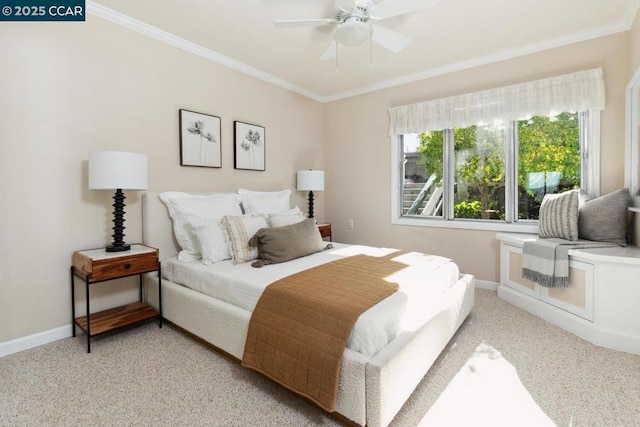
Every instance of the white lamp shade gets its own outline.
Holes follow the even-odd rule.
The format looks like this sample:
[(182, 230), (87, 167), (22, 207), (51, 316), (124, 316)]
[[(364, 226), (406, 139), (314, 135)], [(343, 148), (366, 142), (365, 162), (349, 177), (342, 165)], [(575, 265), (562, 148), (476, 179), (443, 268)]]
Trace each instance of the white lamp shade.
[(89, 189), (94, 190), (114, 190), (118, 189), (127, 190), (147, 190), (147, 157), (141, 154), (125, 152), (105, 151), (93, 152), (89, 154)]
[(297, 172), (297, 191), (324, 191), (324, 171), (316, 170), (303, 170)]

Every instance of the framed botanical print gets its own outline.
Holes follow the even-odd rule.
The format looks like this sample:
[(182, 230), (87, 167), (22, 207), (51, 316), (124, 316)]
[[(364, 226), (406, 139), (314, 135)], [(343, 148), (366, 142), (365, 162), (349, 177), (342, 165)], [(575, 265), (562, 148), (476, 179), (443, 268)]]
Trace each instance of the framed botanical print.
[(235, 169), (243, 169), (250, 170), (265, 171), (265, 128), (262, 126), (236, 121), (234, 123), (234, 165)]
[(180, 109), (179, 114), (180, 140), (180, 165), (185, 166), (210, 167), (217, 168), (221, 168), (221, 118), (216, 116)]

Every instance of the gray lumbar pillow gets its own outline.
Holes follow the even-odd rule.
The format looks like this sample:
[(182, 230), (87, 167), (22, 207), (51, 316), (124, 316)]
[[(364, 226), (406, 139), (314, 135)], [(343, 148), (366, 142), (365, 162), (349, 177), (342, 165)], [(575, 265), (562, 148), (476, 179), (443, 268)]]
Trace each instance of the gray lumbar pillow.
[(579, 238), (589, 240), (616, 243), (623, 246), (626, 246), (627, 224), (627, 209), (629, 202), (629, 193), (628, 189), (624, 188), (603, 196), (586, 200), (588, 197), (582, 196), (579, 211)]
[(259, 229), (249, 242), (250, 246), (257, 247), (259, 260), (252, 263), (253, 267), (261, 267), (264, 265), (284, 262), (324, 250), (323, 249), (323, 241), (318, 228), (313, 219), (307, 219), (303, 221), (293, 224), (280, 227), (265, 228)]
[(579, 195), (577, 190), (573, 190), (562, 193), (556, 194), (548, 194), (544, 196), (540, 209), (539, 218), (539, 237), (546, 238), (557, 238), (574, 241), (578, 239), (578, 207)]

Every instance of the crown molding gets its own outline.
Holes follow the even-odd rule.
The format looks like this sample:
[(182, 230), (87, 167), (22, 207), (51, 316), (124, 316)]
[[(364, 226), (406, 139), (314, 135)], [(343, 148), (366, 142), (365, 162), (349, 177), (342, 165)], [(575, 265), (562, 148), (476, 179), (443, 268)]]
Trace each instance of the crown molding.
[[(447, 74), (490, 64), (572, 44), (626, 31), (630, 28), (625, 22), (583, 32), (575, 33), (565, 36), (519, 47), (439, 67), (385, 81), (359, 89), (344, 92), (324, 97), (324, 102), (330, 102), (348, 98), (372, 92)], [(633, 0), (639, 3), (640, 0)]]
[(325, 102), (322, 96), (295, 85), (289, 82), (208, 49), (160, 29), (101, 5), (91, 0), (86, 0), (86, 11), (90, 14), (170, 45), (243, 73), (291, 91), (320, 102)]
[(328, 103), (438, 76), (477, 67), (539, 52), (630, 30), (640, 7), (640, 0), (631, 0), (624, 22), (602, 27), (516, 48), (459, 62), (388, 80), (372, 85), (357, 89), (324, 96), (295, 85), (287, 81), (252, 67), (191, 42), (165, 31), (98, 4), (93, 0), (86, 0), (86, 9), (88, 13), (139, 33), (251, 76), (299, 94), (321, 103)]

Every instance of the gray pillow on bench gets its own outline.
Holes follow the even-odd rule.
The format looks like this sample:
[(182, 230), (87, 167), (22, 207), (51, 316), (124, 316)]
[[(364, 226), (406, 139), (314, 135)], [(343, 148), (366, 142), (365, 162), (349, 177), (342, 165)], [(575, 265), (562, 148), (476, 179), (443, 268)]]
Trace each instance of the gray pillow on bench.
[(629, 193), (628, 189), (624, 188), (603, 196), (595, 198), (585, 193), (581, 194), (578, 220), (579, 238), (589, 240), (615, 243), (626, 247), (627, 223), (628, 214), (627, 209), (629, 202)]

